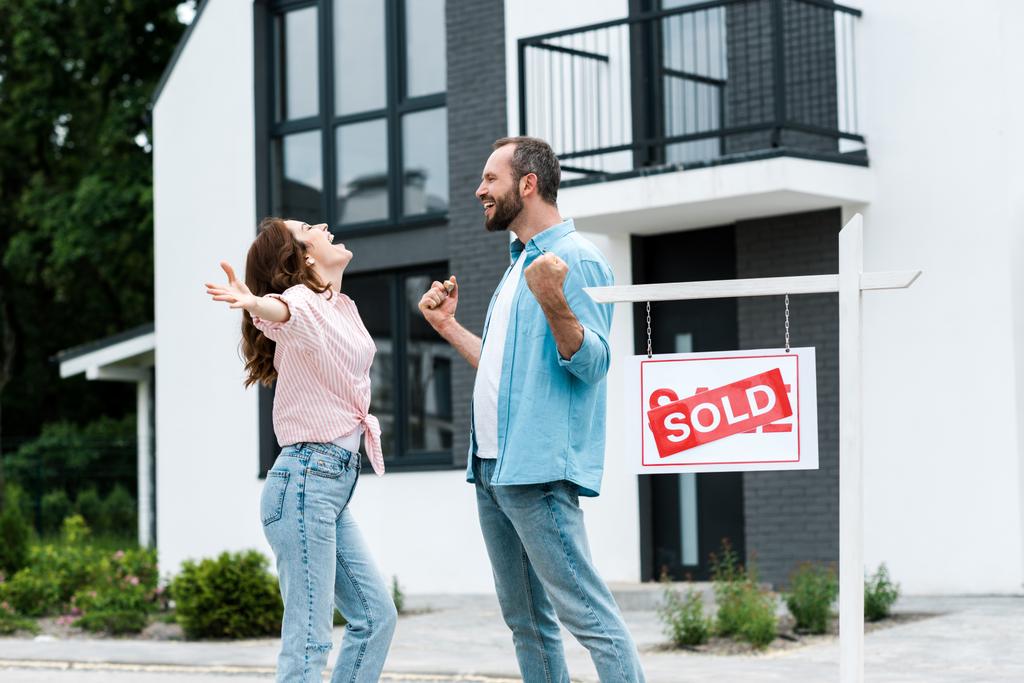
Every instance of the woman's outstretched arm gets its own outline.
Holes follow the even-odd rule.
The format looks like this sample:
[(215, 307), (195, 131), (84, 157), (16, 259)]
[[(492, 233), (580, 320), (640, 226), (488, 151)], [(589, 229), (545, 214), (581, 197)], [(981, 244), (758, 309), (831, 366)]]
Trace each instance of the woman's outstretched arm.
[(258, 297), (254, 295), (244, 283), (238, 279), (232, 267), (224, 260), (220, 264), (228, 278), (228, 284), (218, 284), (206, 283), (207, 292), (214, 301), (226, 301), (232, 309), (244, 309), (254, 316), (273, 323), (280, 323), (287, 322), (290, 317), (290, 311), (288, 305), (278, 298), (270, 296)]

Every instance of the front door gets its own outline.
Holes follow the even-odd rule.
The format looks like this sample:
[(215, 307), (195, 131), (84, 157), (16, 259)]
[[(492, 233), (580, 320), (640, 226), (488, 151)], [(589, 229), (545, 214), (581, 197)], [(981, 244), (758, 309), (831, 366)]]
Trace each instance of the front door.
[[(740, 557), (744, 557), (744, 530), (742, 473), (640, 475), (640, 507), (642, 569), (645, 580), (655, 580), (665, 574), (676, 580), (704, 580), (710, 577), (709, 555), (719, 549), (723, 539), (728, 539)], [(634, 279), (636, 284), (735, 278), (735, 232), (732, 226), (636, 238), (633, 243)], [(735, 298), (693, 301), (654, 302), (651, 306), (651, 339), (653, 353), (699, 352), (737, 349), (738, 343), (737, 307)], [(637, 331), (636, 353), (646, 352), (646, 308), (640, 303), (634, 311)]]

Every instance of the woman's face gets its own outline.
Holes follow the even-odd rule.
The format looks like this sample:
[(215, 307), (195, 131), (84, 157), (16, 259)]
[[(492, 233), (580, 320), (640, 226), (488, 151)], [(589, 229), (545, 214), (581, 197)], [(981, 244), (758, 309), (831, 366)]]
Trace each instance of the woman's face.
[(308, 256), (312, 257), (316, 263), (326, 268), (340, 267), (344, 268), (351, 261), (353, 254), (341, 243), (333, 244), (333, 235), (329, 230), (327, 224), (310, 225), (304, 222), (295, 220), (285, 220), (286, 225), (295, 238), (306, 246)]

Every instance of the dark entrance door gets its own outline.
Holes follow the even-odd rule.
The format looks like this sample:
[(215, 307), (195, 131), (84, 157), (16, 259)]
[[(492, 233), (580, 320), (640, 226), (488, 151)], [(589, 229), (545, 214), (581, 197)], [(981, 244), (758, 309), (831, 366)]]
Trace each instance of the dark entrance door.
[[(664, 572), (676, 580), (709, 578), (708, 555), (719, 548), (723, 538), (728, 538), (740, 557), (745, 558), (742, 473), (738, 473), (677, 474), (639, 476), (642, 570), (645, 580), (656, 580)], [(635, 237), (633, 241), (633, 273), (635, 284), (735, 278), (735, 229), (731, 226), (645, 237)], [(696, 301), (656, 302), (651, 304), (653, 353), (730, 350), (738, 347), (737, 307), (735, 298)], [(640, 303), (634, 311), (637, 331), (636, 353), (646, 351), (645, 307)]]

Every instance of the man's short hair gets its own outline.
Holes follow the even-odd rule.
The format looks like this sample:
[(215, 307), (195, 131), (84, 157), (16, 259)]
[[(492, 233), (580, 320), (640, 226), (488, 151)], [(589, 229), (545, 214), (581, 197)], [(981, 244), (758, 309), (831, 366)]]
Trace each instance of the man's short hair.
[(513, 174), (513, 180), (517, 184), (522, 177), (530, 173), (537, 175), (537, 187), (540, 197), (550, 204), (555, 205), (561, 176), (559, 160), (548, 143), (540, 138), (524, 136), (502, 137), (493, 143), (494, 151), (508, 144), (515, 145), (511, 163)]

